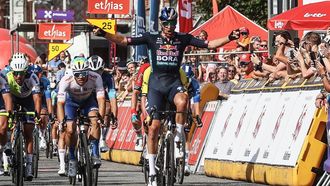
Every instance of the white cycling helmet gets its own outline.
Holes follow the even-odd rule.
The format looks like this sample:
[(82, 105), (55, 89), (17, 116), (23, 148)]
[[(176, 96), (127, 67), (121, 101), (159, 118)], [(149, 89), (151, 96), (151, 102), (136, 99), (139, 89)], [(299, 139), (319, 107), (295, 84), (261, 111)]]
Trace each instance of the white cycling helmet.
[(91, 70), (96, 71), (102, 68), (104, 68), (105, 65), (103, 59), (99, 56), (97, 55), (93, 55), (88, 58), (89, 67)]
[(11, 59), (10, 66), (13, 71), (23, 71), (27, 70), (28, 66), (28, 61), (24, 53), (15, 53), (12, 57)]
[(88, 62), (86, 58), (82, 57), (77, 57), (75, 58), (74, 58), (71, 64), (72, 71), (75, 72), (88, 70)]

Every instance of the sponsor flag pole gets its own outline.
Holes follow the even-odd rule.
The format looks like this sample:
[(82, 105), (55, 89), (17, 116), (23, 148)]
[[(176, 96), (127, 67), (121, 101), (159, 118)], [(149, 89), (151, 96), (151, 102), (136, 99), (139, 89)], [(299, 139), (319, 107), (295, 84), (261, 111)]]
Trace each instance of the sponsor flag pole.
[[(132, 30), (132, 34), (136, 36), (138, 35), (146, 32), (145, 17), (145, 4), (144, 0), (135, 0), (137, 1), (136, 12), (137, 13), (134, 19), (135, 29), (136, 30)], [(139, 46), (135, 46), (135, 50), (134, 59), (135, 61), (139, 61), (142, 57), (147, 55), (147, 49), (145, 45), (137, 45)]]
[(160, 4), (159, 0), (150, 0), (150, 14), (149, 27), (149, 31), (152, 32), (157, 32), (158, 30), (158, 20), (159, 6), (159, 2)]

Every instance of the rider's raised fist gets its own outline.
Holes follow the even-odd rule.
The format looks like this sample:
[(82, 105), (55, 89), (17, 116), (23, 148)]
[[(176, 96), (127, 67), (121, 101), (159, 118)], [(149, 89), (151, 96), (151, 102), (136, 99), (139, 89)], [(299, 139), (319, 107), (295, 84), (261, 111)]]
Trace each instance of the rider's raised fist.
[(105, 31), (100, 28), (96, 26), (93, 27), (93, 32), (95, 36), (104, 37), (105, 37), (106, 33)]

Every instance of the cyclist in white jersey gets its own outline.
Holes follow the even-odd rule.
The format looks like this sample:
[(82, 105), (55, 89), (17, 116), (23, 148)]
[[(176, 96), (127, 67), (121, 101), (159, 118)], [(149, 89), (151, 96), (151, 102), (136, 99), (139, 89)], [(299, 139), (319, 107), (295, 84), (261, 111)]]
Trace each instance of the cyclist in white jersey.
[[(8, 123), (8, 117), (6, 116), (0, 116), (0, 176), (4, 174), (8, 174), (9, 173), (8, 166), (8, 162), (5, 162), (5, 158), (1, 157), (3, 156), (3, 151), (8, 139), (7, 135)], [(11, 94), (7, 91), (5, 91), (9, 89), (9, 87), (7, 83), (3, 74), (0, 74), (0, 88), (2, 97), (1, 95), (0, 98), (0, 112), (10, 112), (13, 110)], [(3, 170), (2, 167), (2, 159), (4, 159)]]
[[(27, 73), (28, 65), (28, 61), (24, 53), (15, 53), (12, 58), (10, 64), (11, 70), (6, 74), (6, 78), (9, 88), (4, 92), (11, 92), (14, 105), (20, 105), (24, 111), (37, 111), (37, 118), (39, 118), (42, 104), (40, 85), (39, 79), (36, 74), (32, 73)], [(32, 135), (34, 127), (34, 117), (26, 117), (23, 122), (24, 126), (24, 134), (26, 149), (26, 180), (31, 181), (33, 177), (32, 165), (33, 151), (33, 137)]]
[[(76, 125), (75, 121), (77, 116), (77, 109), (80, 108), (82, 114), (86, 116), (97, 116), (99, 114), (103, 119), (105, 112), (105, 95), (101, 76), (98, 74), (89, 70), (87, 59), (81, 57), (77, 57), (71, 62), (73, 73), (65, 75), (61, 80), (59, 84), (59, 88), (57, 98), (57, 116), (61, 127), (63, 124), (64, 119), (66, 116), (66, 127), (62, 130), (66, 131), (60, 134), (60, 138), (58, 148), (60, 163), (60, 168), (58, 172), (59, 175), (65, 175), (65, 145), (69, 147), (69, 163), (68, 176), (75, 176), (77, 171), (77, 161), (75, 155), (75, 148), (77, 139), (76, 132)], [(100, 125), (97, 121), (97, 118), (91, 118), (92, 127), (90, 132), (89, 139), (92, 145), (92, 162), (93, 166), (100, 166), (101, 162), (99, 156)], [(64, 138), (66, 143), (64, 145)]]

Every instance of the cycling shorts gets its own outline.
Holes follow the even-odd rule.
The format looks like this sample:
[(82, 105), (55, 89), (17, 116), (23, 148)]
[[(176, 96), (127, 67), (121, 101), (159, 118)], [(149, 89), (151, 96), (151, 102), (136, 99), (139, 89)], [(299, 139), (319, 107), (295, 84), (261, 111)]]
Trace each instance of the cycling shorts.
[[(149, 79), (149, 85), (147, 97), (148, 101), (148, 114), (151, 115), (151, 108), (155, 107), (157, 111), (165, 111), (166, 107), (166, 103), (169, 102), (170, 104), (174, 104), (174, 98), (177, 93), (183, 93), (186, 91), (180, 80), (179, 75), (180, 74), (176, 75), (171, 74), (170, 76), (163, 77), (155, 76), (152, 72)], [(159, 114), (158, 113), (154, 113), (153, 118), (156, 119), (161, 119)]]
[[(35, 110), (34, 102), (33, 99), (33, 95), (31, 94), (27, 97), (23, 98), (17, 97), (13, 95), (12, 96), (13, 104), (14, 106), (19, 105), (21, 106), (23, 111), (28, 112), (34, 112)], [(23, 123), (34, 123), (34, 117), (32, 116), (25, 116), (25, 118), (23, 118)], [(19, 108), (14, 108), (17, 109)]]
[(94, 97), (92, 96), (91, 95), (88, 99), (81, 103), (76, 102), (69, 97), (68, 96), (65, 102), (65, 115), (67, 120), (76, 120), (77, 114), (77, 109), (80, 108), (81, 112), (82, 115), (87, 116), (88, 116), (88, 113), (95, 110), (98, 110), (98, 105)]

